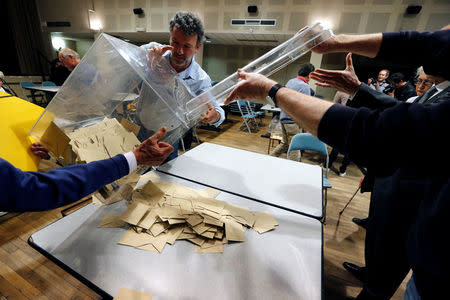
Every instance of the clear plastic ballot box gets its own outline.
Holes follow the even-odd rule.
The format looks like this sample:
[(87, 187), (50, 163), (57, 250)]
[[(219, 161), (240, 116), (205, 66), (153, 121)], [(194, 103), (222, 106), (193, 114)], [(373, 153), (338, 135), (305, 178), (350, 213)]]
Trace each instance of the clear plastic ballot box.
[[(171, 66), (166, 58), (106, 34), (101, 34), (70, 75), (30, 131), (30, 135), (46, 144), (48, 135), (55, 132), (55, 128), (67, 135), (79, 128), (95, 124), (106, 118), (116, 118), (119, 122), (123, 119), (133, 123), (139, 130), (138, 139), (143, 140), (163, 126), (167, 126), (168, 134), (163, 140), (173, 144), (190, 128), (201, 121), (201, 117), (208, 109), (206, 103), (212, 100), (222, 104), (226, 96), (240, 80), (236, 72), (196, 98)], [(326, 30), (318, 23), (297, 34), (290, 39), (244, 67), (244, 71), (260, 73), (268, 76), (289, 64), (333, 35), (330, 30)]]

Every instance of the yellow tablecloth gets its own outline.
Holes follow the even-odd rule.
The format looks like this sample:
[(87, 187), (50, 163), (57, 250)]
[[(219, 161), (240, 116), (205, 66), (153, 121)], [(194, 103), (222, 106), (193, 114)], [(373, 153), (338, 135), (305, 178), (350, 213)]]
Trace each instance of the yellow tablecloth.
[[(0, 157), (6, 160), (18, 168), (24, 171), (36, 171), (39, 163), (39, 158), (32, 154), (30, 150), (30, 146), (33, 142), (28, 133), (32, 127), (44, 110), (45, 109), (22, 99), (15, 97), (7, 97), (5, 98), (0, 98)], [(0, 92), (0, 96), (9, 96), (5, 92)]]

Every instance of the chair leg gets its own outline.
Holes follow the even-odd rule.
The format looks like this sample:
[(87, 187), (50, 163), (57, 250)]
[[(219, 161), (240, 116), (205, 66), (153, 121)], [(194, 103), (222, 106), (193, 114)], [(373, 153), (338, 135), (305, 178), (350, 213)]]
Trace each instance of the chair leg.
[(244, 122), (250, 134), (252, 133), (250, 128), (246, 119), (244, 117)]

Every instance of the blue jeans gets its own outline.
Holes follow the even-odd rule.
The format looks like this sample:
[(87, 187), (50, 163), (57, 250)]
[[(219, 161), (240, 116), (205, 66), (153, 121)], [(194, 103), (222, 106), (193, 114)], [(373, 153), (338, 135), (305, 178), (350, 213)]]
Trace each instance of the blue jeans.
[(421, 300), (419, 293), (415, 284), (414, 277), (414, 272), (407, 284), (407, 286), (404, 295), (404, 300)]

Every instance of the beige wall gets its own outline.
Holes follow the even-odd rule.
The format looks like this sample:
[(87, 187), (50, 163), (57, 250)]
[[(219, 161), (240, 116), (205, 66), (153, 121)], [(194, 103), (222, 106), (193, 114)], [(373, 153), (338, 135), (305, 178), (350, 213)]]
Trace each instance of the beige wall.
[[(450, 7), (450, 1), (446, 0), (289, 0), (257, 0), (253, 1), (239, 0), (191, 0), (187, 1), (177, 0), (90, 0), (86, 1), (72, 0), (37, 0), (42, 21), (71, 21), (71, 27), (65, 28), (44, 28), (45, 31), (89, 32), (88, 15), (88, 9), (95, 9), (95, 13), (102, 22), (105, 31), (118, 32), (125, 32), (136, 31), (136, 27), (141, 27), (149, 31), (166, 31), (169, 20), (174, 13), (179, 10), (187, 10), (196, 12), (204, 19), (207, 32), (248, 32), (248, 27), (240, 27), (230, 26), (230, 18), (277, 18), (277, 26), (253, 28), (255, 33), (293, 33), (303, 26), (311, 24), (319, 19), (329, 20), (333, 25), (333, 29), (337, 32), (366, 33), (370, 32), (404, 30), (412, 29), (421, 30), (435, 30), (449, 23)], [(411, 4), (423, 6), (422, 11), (417, 16), (405, 16), (406, 7)], [(254, 15), (247, 14), (247, 5), (258, 5), (258, 13)], [(144, 8), (145, 17), (137, 17), (131, 10), (136, 7)]]
[(79, 53), (80, 57), (83, 57), (91, 46), (93, 44), (94, 40), (77, 40), (75, 41), (76, 45), (76, 48), (75, 48), (78, 53)]

